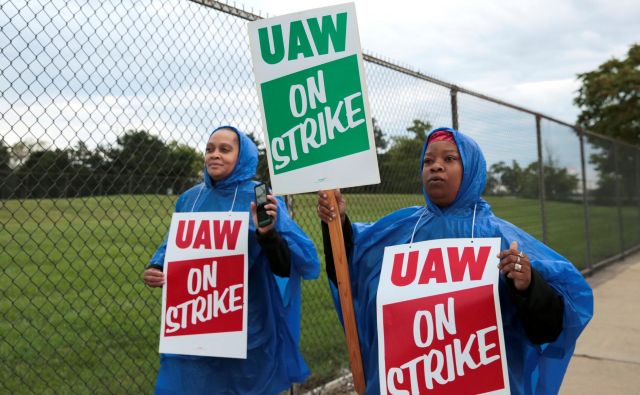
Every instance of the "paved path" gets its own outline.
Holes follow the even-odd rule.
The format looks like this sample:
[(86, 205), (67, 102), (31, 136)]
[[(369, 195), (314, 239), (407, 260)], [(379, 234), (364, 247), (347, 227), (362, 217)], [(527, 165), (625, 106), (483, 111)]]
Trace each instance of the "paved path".
[(594, 291), (595, 306), (594, 317), (578, 340), (576, 350), (568, 369), (560, 393), (564, 395), (619, 394), (640, 394), (640, 254), (634, 254), (623, 261), (614, 263), (588, 279)]

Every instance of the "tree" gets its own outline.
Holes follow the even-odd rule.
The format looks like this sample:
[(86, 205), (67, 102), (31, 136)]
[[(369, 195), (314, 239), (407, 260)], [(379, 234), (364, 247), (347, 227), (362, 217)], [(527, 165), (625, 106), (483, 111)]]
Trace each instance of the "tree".
[(607, 140), (590, 137), (589, 142), (596, 150), (590, 155), (589, 160), (598, 175), (597, 178), (597, 189), (590, 191), (592, 195), (600, 204), (618, 204), (617, 195), (619, 194), (621, 203), (625, 204), (638, 205), (638, 197), (639, 184), (638, 172), (640, 168), (640, 152), (632, 147), (621, 144), (617, 144)]
[[(556, 160), (550, 155), (545, 162), (544, 169), (545, 198), (551, 200), (569, 200), (574, 194), (578, 193), (579, 179), (576, 174), (570, 174), (566, 168), (560, 167)], [(534, 165), (536, 166), (535, 172), (537, 173), (538, 162), (534, 162), (529, 166)]]
[(13, 145), (11, 148), (11, 154), (13, 162), (11, 165), (17, 167), (23, 164), (32, 152), (40, 151), (44, 151), (48, 149), (49, 145), (46, 141), (40, 140), (36, 140), (35, 142), (28, 140), (21, 140)]
[[(626, 58), (609, 60), (601, 65), (596, 70), (578, 75), (582, 85), (574, 102), (582, 109), (577, 122), (579, 126), (589, 131), (616, 138), (635, 145), (640, 144), (640, 44), (635, 43), (630, 47)], [(621, 201), (631, 204), (637, 204), (638, 179), (636, 173), (638, 169), (638, 150), (627, 146), (594, 136), (588, 135), (588, 141), (594, 150), (588, 159), (598, 174), (598, 187), (590, 193), (601, 203), (615, 204), (619, 193)]]
[(629, 50), (626, 58), (621, 60), (614, 58), (600, 65), (597, 70), (577, 75), (582, 84), (574, 101), (582, 110), (577, 121), (578, 125), (587, 130), (600, 134), (622, 139), (633, 144), (640, 144), (640, 44), (633, 44)]
[(0, 171), (8, 171), (10, 170), (10, 166), (11, 158), (9, 146), (5, 144), (5, 143), (4, 139), (0, 139)]
[[(522, 167), (517, 161), (513, 160), (511, 166), (508, 166), (502, 161), (495, 163), (490, 167), (488, 177), (491, 181), (491, 185), (486, 188), (487, 193), (500, 195), (503, 194), (527, 198), (539, 198), (540, 193), (539, 184), (539, 165), (538, 161), (534, 161), (525, 167)], [(579, 180), (577, 175), (569, 173), (567, 169), (559, 166), (553, 157), (549, 156), (545, 162), (544, 169), (544, 174), (545, 198), (551, 200), (569, 200), (577, 190), (579, 184)]]
[(109, 163), (106, 173), (108, 176), (105, 180), (107, 193), (180, 193), (194, 184), (201, 179), (203, 170), (203, 160), (202, 153), (188, 146), (172, 141), (167, 144), (159, 138), (144, 130), (129, 130), (122, 136), (117, 138), (117, 146), (103, 150)]
[(13, 174), (10, 166), (11, 160), (10, 148), (5, 143), (4, 139), (0, 139), (0, 199), (5, 199), (11, 197), (12, 194), (15, 187)]
[(380, 158), (381, 154), (385, 151), (388, 146), (388, 142), (386, 139), (377, 119), (373, 116), (372, 121), (374, 139), (378, 156)]
[(255, 177), (258, 180), (266, 183), (270, 183), (270, 176), (268, 166), (268, 160), (265, 147), (253, 133), (246, 133), (247, 137), (258, 147), (258, 164)]
[(85, 196), (98, 195), (104, 192), (102, 184), (106, 178), (106, 173), (109, 166), (105, 156), (102, 152), (101, 147), (97, 147), (94, 151), (90, 150), (83, 141), (79, 141), (76, 145), (68, 150), (70, 159), (72, 163), (73, 176), (70, 182), (71, 188), (68, 192), (67, 196)]
[[(389, 145), (389, 143), (382, 130), (379, 123), (375, 117), (372, 117), (373, 132), (376, 149), (378, 165), (379, 170), (382, 180), (393, 180), (392, 175), (387, 176), (386, 170), (388, 167), (387, 163), (388, 159), (386, 150)], [(367, 185), (356, 187), (350, 189), (350, 193), (382, 193), (386, 192), (386, 184), (378, 184), (374, 185)]]
[(414, 119), (411, 126), (407, 127), (407, 131), (412, 132), (414, 136), (400, 136), (392, 138), (392, 145), (385, 154), (385, 158), (381, 166), (382, 177), (390, 186), (391, 191), (402, 193), (414, 193), (420, 190), (420, 186), (422, 182), (420, 175), (420, 157), (426, 137), (426, 132), (432, 128), (430, 122)]
[(170, 158), (170, 151), (163, 141), (144, 130), (127, 130), (125, 134), (117, 138), (117, 146), (107, 151), (111, 163), (109, 178), (105, 180), (108, 192), (113, 193), (165, 193), (167, 189), (167, 179), (166, 168)]
[(167, 179), (166, 187), (174, 193), (181, 193), (198, 182), (202, 177), (204, 166), (202, 153), (189, 146), (172, 141), (168, 144), (169, 156), (169, 160), (165, 162), (165, 167), (161, 169), (162, 173), (166, 175)]
[(487, 192), (495, 194), (505, 194), (517, 196), (521, 194), (523, 174), (524, 172), (517, 161), (513, 160), (510, 168), (504, 161), (500, 161), (491, 165), (488, 173), (491, 175), (487, 177), (495, 181), (491, 186), (491, 188), (487, 187)]
[(413, 132), (415, 135), (415, 139), (423, 143), (426, 139), (427, 131), (431, 130), (432, 126), (430, 122), (426, 121), (426, 122), (418, 119), (414, 119), (411, 126), (407, 128), (407, 131)]
[(56, 150), (48, 150), (31, 152), (26, 161), (18, 168), (17, 175), (21, 182), (21, 196), (32, 198), (41, 198), (50, 197), (57, 198), (67, 196), (71, 178), (75, 173), (67, 150), (54, 149)]

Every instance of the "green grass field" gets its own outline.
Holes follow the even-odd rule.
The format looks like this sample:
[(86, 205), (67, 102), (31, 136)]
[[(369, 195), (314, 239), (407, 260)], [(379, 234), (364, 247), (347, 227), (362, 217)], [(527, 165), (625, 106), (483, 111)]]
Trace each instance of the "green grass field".
[[(0, 265), (2, 269), (0, 309), (0, 393), (149, 393), (152, 389), (159, 361), (157, 350), (161, 291), (144, 287), (141, 278), (142, 270), (167, 230), (176, 197), (145, 195), (50, 200), (0, 201)], [(302, 350), (313, 373), (307, 387), (327, 380), (348, 366), (344, 339), (328, 291), (326, 276), (322, 271), (321, 279), (303, 284)], [(580, 204), (546, 202), (549, 244), (581, 268), (585, 267), (585, 238), (583, 208)], [(616, 207), (591, 206), (590, 213), (592, 263), (616, 254), (621, 249)], [(371, 221), (400, 207), (421, 204), (421, 197), (412, 195), (349, 195), (349, 216), (355, 221)], [(538, 201), (503, 197), (489, 199), (497, 214), (541, 239), (540, 209)], [(295, 198), (296, 220), (316, 243), (322, 257), (320, 227), (314, 214), (315, 195), (302, 195)], [(625, 249), (640, 242), (640, 212), (637, 206), (622, 209)]]

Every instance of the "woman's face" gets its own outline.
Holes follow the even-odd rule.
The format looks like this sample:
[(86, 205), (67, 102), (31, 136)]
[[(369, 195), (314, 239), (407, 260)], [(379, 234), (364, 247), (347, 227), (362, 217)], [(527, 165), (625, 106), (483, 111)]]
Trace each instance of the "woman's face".
[(239, 148), (238, 136), (234, 131), (227, 129), (222, 129), (215, 132), (209, 139), (206, 147), (205, 156), (205, 164), (209, 175), (215, 182), (223, 179), (230, 175), (234, 169), (238, 158)]
[(462, 162), (457, 147), (454, 143), (446, 141), (438, 141), (428, 144), (423, 161), (422, 181), (425, 189), (431, 201), (440, 207), (446, 207), (453, 203), (457, 195), (462, 179), (463, 169)]

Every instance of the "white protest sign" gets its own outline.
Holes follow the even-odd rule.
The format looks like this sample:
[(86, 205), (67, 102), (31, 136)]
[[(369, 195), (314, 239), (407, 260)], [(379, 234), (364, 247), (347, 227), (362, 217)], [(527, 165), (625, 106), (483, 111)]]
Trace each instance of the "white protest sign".
[(245, 212), (194, 212), (190, 213), (174, 213), (168, 237), (164, 266), (166, 281), (163, 289), (161, 326), (159, 352), (166, 353), (236, 358), (246, 358), (247, 340), (247, 314), (248, 244), (249, 214)]
[(386, 247), (377, 295), (377, 304), (380, 388), (380, 394), (416, 394), (420, 393), (447, 394), (510, 394), (498, 289), (499, 273), (497, 256), (500, 251), (500, 238), (442, 239)]
[(252, 57), (265, 135), (265, 142), (273, 191), (278, 194), (290, 194), (380, 183), (373, 130), (366, 86), (354, 4), (350, 3), (250, 22), (248, 26)]

